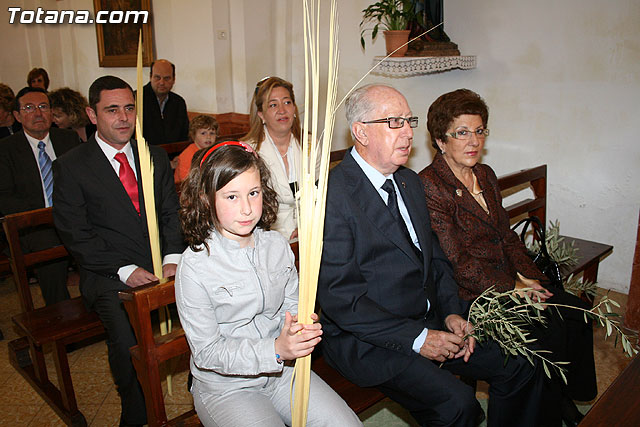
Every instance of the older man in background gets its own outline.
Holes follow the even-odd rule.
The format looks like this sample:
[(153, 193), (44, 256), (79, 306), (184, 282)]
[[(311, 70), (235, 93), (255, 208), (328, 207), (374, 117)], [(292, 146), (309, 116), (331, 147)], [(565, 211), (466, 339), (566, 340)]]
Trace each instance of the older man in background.
[(189, 122), (185, 100), (179, 95), (171, 91), (175, 83), (175, 65), (165, 59), (161, 59), (151, 63), (150, 76), (150, 82), (144, 86), (143, 91), (144, 98), (143, 103), (143, 135), (148, 143), (154, 145), (184, 141), (188, 141)]
[[(0, 216), (52, 206), (53, 183), (52, 163), (60, 156), (80, 143), (78, 134), (73, 131), (55, 128), (51, 128), (52, 114), (47, 92), (42, 88), (24, 87), (16, 96), (13, 108), (14, 118), (22, 125), (22, 129), (0, 141)], [(69, 293), (66, 285), (68, 264), (65, 260), (43, 265), (34, 270), (46, 305), (50, 305), (69, 298)], [(54, 229), (37, 229), (29, 232), (21, 237), (21, 245), (24, 252), (35, 252), (61, 243)]]

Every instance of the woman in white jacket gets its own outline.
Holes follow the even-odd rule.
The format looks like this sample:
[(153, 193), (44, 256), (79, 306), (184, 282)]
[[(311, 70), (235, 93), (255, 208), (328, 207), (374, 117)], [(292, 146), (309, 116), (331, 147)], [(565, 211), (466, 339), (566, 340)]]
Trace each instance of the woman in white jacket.
[[(191, 350), (190, 370), (194, 378), (191, 390), (198, 415), (204, 426), (280, 426), (291, 423), (289, 388), (294, 367), (290, 361), (309, 354), (320, 341), (322, 332), (320, 324), (303, 325), (296, 322), (298, 280), (292, 251), (287, 240), (275, 231), (265, 231), (274, 220), (277, 207), (276, 195), (269, 185), (269, 173), (265, 164), (247, 144), (233, 141), (217, 144), (194, 159), (201, 166), (192, 168), (183, 186), (180, 215), (184, 232), (189, 248), (184, 252), (176, 273), (176, 301), (181, 322)], [(351, 426), (362, 425), (357, 417), (334, 391), (312, 372), (309, 402), (308, 425), (332, 425)]]
[(293, 241), (297, 236), (297, 212), (295, 199), (301, 167), (301, 128), (298, 110), (292, 84), (278, 77), (269, 77), (258, 82), (251, 102), (250, 119), (250, 130), (243, 140), (250, 144), (258, 152), (269, 168), (272, 179), (271, 183), (278, 196), (279, 208), (276, 221), (271, 228), (278, 231), (288, 239)]

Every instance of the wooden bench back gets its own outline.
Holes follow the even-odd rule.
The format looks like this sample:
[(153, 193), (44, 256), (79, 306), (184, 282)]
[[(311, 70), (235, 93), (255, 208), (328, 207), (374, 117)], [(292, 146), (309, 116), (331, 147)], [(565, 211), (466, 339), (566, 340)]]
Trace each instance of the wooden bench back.
[(69, 255), (66, 249), (63, 245), (54, 246), (43, 250), (32, 252), (27, 254), (23, 253), (20, 241), (20, 235), (21, 231), (32, 228), (43, 227), (54, 228), (52, 213), (52, 208), (41, 209), (8, 215), (4, 217), (3, 226), (7, 238), (10, 251), (10, 262), (15, 284), (17, 288), (21, 306), (22, 312), (30, 312), (34, 310), (33, 300), (29, 286), (27, 274), (28, 269), (38, 264), (68, 257)]
[(137, 345), (131, 348), (132, 360), (144, 393), (149, 426), (182, 425), (200, 425), (194, 410), (188, 412), (172, 420), (168, 420), (165, 408), (159, 365), (168, 360), (190, 352), (183, 329), (177, 329), (165, 335), (154, 337), (151, 319), (151, 312), (175, 302), (174, 278), (163, 283), (153, 283), (118, 293), (123, 302), (136, 336)]
[[(525, 169), (499, 177), (498, 182), (501, 191), (508, 191), (524, 185), (529, 185), (533, 192), (533, 198), (528, 198), (505, 208), (512, 220), (522, 215), (535, 216), (539, 217), (542, 223), (546, 226), (547, 178), (547, 164), (536, 167)], [(564, 279), (572, 275), (576, 276), (582, 273), (584, 281), (597, 282), (598, 267), (600, 260), (612, 253), (613, 246), (609, 245), (567, 236), (559, 236), (567, 243), (574, 247), (577, 253), (577, 260), (575, 264), (565, 264), (560, 266), (560, 271)], [(583, 294), (582, 298), (589, 303), (593, 303), (590, 296)]]
[(218, 137), (235, 137), (236, 135), (243, 136), (248, 132), (250, 127), (249, 120), (250, 116), (247, 114), (232, 112), (218, 114), (195, 112), (189, 111), (188, 114), (189, 120), (194, 120), (192, 119), (199, 115), (207, 115), (215, 118), (219, 125), (218, 132)]
[(547, 165), (542, 165), (536, 167), (525, 169), (498, 177), (498, 183), (499, 187), (502, 192), (517, 188), (528, 183), (533, 192), (533, 198), (528, 198), (504, 208), (512, 219), (524, 214), (531, 216), (536, 216), (540, 219), (542, 224), (546, 224), (547, 180)]

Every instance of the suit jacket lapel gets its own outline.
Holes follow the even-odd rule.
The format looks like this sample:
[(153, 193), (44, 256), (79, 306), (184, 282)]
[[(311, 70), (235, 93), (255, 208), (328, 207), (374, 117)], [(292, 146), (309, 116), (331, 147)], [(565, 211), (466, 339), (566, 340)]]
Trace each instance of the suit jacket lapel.
[(50, 137), (51, 144), (56, 156), (56, 158), (61, 156), (62, 154), (60, 150), (60, 146), (56, 137), (54, 137), (53, 133), (50, 128), (49, 135), (49, 139)]
[[(140, 215), (136, 212), (126, 191), (125, 192), (135, 215), (139, 220), (146, 219), (141, 223), (145, 230), (147, 229), (146, 212), (145, 201), (142, 184), (140, 160), (136, 141), (133, 138), (130, 143), (132, 147), (132, 150), (134, 155), (137, 178), (138, 189), (140, 210)], [(154, 202), (157, 186), (158, 186), (157, 171), (154, 167), (153, 180)], [(153, 165), (153, 157), (149, 149), (149, 156)]]
[(414, 252), (399, 226), (377, 191), (350, 154), (349, 152), (342, 161), (347, 184), (350, 186), (350, 191), (351, 197), (359, 206), (372, 223), (380, 230), (380, 234), (385, 236), (391, 241), (420, 267), (423, 265)]
[[(126, 212), (134, 216), (139, 220), (139, 216), (129, 196), (112, 166), (102, 150), (98, 145), (94, 138), (88, 140), (87, 144), (92, 144), (91, 156), (87, 160), (87, 167), (89, 167), (92, 173), (99, 177), (105, 188), (105, 191), (112, 195), (115, 201), (121, 204), (123, 209), (118, 212)], [(134, 147), (134, 156), (136, 159), (136, 167), (138, 167), (138, 161)]]
[(477, 172), (478, 168), (474, 169), (480, 185), (483, 190), (483, 195), (489, 207), (489, 215), (484, 211), (480, 205), (471, 194), (455, 176), (442, 156), (439, 152), (434, 159), (434, 165), (437, 173), (445, 183), (449, 185), (457, 204), (460, 208), (469, 212), (480, 221), (485, 223), (493, 228), (495, 225), (493, 219), (495, 211), (495, 205), (492, 207), (487, 200), (487, 183), (480, 180)]
[[(407, 189), (403, 174), (404, 169), (401, 169), (393, 175), (408, 212), (422, 252), (422, 265), (425, 278), (428, 273), (428, 267), (430, 262), (432, 245), (431, 242), (431, 236), (427, 234), (427, 227), (421, 226), (426, 220), (419, 212), (417, 203), (427, 204), (423, 194), (415, 195), (410, 194), (410, 191)], [(416, 257), (418, 261), (420, 260)]]
[(25, 178), (30, 181), (28, 188), (38, 189), (41, 196), (42, 207), (46, 206), (45, 205), (43, 185), (40, 173), (40, 168), (37, 160), (34, 156), (33, 151), (29, 142), (24, 134), (23, 130), (20, 135), (20, 143), (16, 145), (16, 159), (24, 159), (23, 163), (25, 168), (25, 171), (16, 171), (24, 174)]
[(499, 220), (498, 209), (501, 208), (495, 196), (494, 190), (488, 180), (485, 169), (477, 167), (473, 169), (479, 184), (483, 191), (483, 196), (489, 210), (489, 215), (486, 215), (486, 222), (497, 230), (499, 228), (498, 223)]

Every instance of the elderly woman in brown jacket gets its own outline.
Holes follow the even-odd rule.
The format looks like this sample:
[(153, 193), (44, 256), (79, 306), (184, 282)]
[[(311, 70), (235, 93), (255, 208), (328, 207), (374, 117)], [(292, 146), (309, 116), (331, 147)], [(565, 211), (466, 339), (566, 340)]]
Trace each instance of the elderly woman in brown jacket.
[[(511, 231), (508, 214), (502, 206), (502, 200), (495, 173), (489, 166), (479, 163), (487, 135), (488, 109), (483, 99), (470, 89), (460, 89), (441, 96), (429, 107), (427, 124), (433, 145), (437, 152), (432, 163), (419, 174), (423, 182), (433, 230), (438, 236), (442, 248), (452, 264), (461, 299), (470, 302), (492, 285), (499, 291), (528, 288), (532, 298), (549, 302), (585, 307), (580, 299), (558, 288), (548, 288), (548, 281), (528, 256), (525, 248), (515, 232)], [(548, 425), (559, 425), (561, 416), (570, 425), (576, 425), (582, 417), (572, 400), (592, 400), (597, 393), (596, 388), (592, 330), (578, 310), (564, 309), (561, 317), (551, 312), (547, 314), (549, 326), (533, 332), (540, 347), (552, 351), (552, 360), (569, 362), (567, 376), (569, 382), (566, 386), (557, 379), (548, 382)]]

